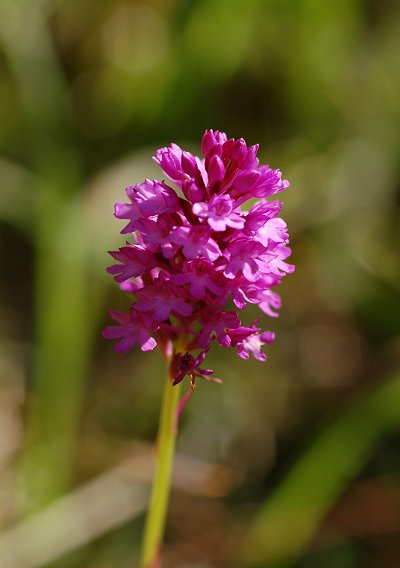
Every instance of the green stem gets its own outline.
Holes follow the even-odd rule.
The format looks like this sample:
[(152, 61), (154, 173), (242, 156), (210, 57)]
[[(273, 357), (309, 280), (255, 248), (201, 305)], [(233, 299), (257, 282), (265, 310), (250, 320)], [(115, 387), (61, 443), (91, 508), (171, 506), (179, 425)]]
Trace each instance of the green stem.
[(142, 547), (141, 568), (156, 568), (162, 542), (165, 524), (170, 487), (170, 483), (176, 436), (176, 414), (180, 391), (180, 385), (173, 386), (171, 379), (167, 377), (164, 389), (157, 444), (157, 457), (156, 470), (149, 509), (146, 520)]

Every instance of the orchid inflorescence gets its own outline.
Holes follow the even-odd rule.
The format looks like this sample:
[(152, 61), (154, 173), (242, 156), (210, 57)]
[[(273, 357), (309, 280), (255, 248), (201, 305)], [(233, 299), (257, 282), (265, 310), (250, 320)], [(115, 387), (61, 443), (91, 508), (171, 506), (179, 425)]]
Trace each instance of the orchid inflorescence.
[[(259, 164), (257, 157), (258, 145), (248, 147), (243, 139), (228, 139), (223, 132), (208, 130), (203, 135), (201, 149), (204, 160), (184, 150), (175, 144), (158, 150), (154, 159), (179, 190), (174, 189), (163, 181), (150, 180), (125, 188), (129, 202), (115, 204), (115, 217), (129, 221), (121, 233), (130, 235), (131, 240), (117, 251), (109, 253), (118, 262), (107, 268), (123, 290), (134, 297), (129, 313), (111, 311), (110, 315), (119, 325), (105, 328), (103, 335), (109, 339), (118, 339), (114, 349), (125, 353), (136, 343), (145, 351), (151, 351), (158, 343), (165, 354), (170, 350), (171, 376), (174, 384), (181, 382), (186, 375), (210, 379), (211, 371), (199, 368), (214, 338), (222, 347), (235, 347), (239, 356), (247, 360), (250, 354), (260, 361), (267, 360), (260, 347), (274, 341), (274, 333), (259, 328), (260, 317), (248, 325), (242, 325), (238, 311), (225, 308), (230, 299), (239, 311), (249, 303), (256, 304), (266, 316), (276, 317), (281, 304), (280, 296), (271, 289), (280, 283), (283, 276), (293, 271), (294, 267), (285, 261), (290, 254), (286, 223), (278, 216), (282, 207), (281, 201), (265, 199), (290, 186), (278, 170)], [(243, 204), (254, 199), (258, 200), (246, 210)]]

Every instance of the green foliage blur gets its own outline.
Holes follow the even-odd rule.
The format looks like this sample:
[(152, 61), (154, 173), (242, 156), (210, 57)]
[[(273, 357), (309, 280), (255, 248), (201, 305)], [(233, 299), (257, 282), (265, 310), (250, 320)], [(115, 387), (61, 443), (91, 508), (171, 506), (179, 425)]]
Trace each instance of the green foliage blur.
[(174, 142), (198, 153), (203, 130), (213, 128), (260, 146), (260, 161), (281, 168), (292, 187), (282, 196), (297, 271), (280, 286), (284, 304), (279, 319), (268, 322), (278, 339), (268, 350), (268, 362), (243, 361), (226, 349), (213, 347), (208, 362), (225, 384), (199, 383), (182, 420), (164, 556), (166, 568), (397, 568), (400, 564), (400, 277), (399, 249), (400, 157), (400, 4), (394, 1), (364, 0), (146, 0), (1, 0), (0, 11), (0, 568), (129, 568), (136, 564), (151, 472), (151, 445), (155, 438), (164, 371), (160, 353), (144, 354), (137, 349), (122, 357), (99, 334), (109, 322), (108, 308), (126, 310), (128, 301), (105, 272), (109, 259), (106, 251), (122, 245), (121, 224), (112, 216), (114, 201), (123, 200), (125, 186), (160, 175), (151, 159), (156, 149)]

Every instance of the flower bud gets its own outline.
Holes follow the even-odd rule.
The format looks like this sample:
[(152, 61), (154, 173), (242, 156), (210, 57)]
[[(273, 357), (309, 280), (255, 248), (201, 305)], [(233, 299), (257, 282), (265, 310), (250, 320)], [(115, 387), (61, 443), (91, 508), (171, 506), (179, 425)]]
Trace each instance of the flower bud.
[(220, 181), (224, 178), (225, 174), (225, 167), (220, 157), (216, 155), (211, 157), (208, 166), (208, 172), (210, 184), (215, 182)]

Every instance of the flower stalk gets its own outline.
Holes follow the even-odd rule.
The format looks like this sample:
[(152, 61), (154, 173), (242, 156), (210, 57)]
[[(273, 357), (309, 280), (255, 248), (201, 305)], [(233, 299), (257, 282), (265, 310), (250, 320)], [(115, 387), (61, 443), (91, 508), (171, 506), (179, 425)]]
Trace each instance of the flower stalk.
[[(201, 146), (202, 158), (185, 151), (175, 144), (157, 150), (154, 160), (173, 183), (175, 188), (162, 181), (146, 179), (141, 183), (126, 188), (127, 202), (115, 203), (115, 217), (128, 222), (121, 232), (129, 237), (124, 246), (110, 253), (116, 262), (107, 268), (123, 291), (133, 297), (129, 312), (109, 311), (117, 325), (108, 326), (102, 333), (106, 339), (116, 339), (115, 350), (125, 354), (137, 343), (145, 353), (159, 346), (169, 366), (160, 419), (156, 473), (145, 529), (140, 568), (159, 568), (161, 545), (164, 531), (178, 418), (190, 397), (197, 378), (218, 382), (212, 371), (201, 366), (214, 340), (221, 346), (235, 348), (242, 359), (248, 359), (251, 355), (261, 362), (268, 359), (262, 348), (274, 341), (275, 334), (260, 327), (261, 317), (246, 323), (241, 314), (248, 303), (257, 305), (268, 318), (277, 318), (281, 302), (280, 296), (271, 289), (280, 284), (285, 275), (294, 271), (294, 266), (285, 261), (290, 256), (289, 237), (285, 221), (278, 216), (284, 204), (271, 197), (290, 186), (279, 170), (260, 164), (257, 157), (258, 145), (248, 146), (243, 139), (236, 140), (219, 131), (207, 130), (203, 136)], [(190, 379), (189, 389), (179, 403), (180, 385), (186, 376)], [(242, 208), (245, 203), (255, 199), (255, 204)]]
[(180, 395), (181, 385), (174, 385), (169, 373), (165, 382), (157, 441), (157, 447), (156, 468), (150, 503), (145, 524), (140, 568), (158, 568), (160, 564), (160, 552), (165, 526), (172, 468), (177, 431), (176, 424), (176, 418)]

